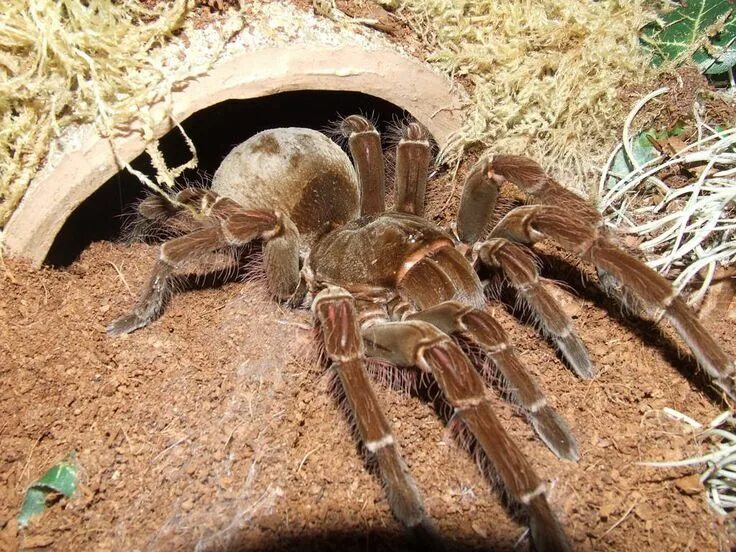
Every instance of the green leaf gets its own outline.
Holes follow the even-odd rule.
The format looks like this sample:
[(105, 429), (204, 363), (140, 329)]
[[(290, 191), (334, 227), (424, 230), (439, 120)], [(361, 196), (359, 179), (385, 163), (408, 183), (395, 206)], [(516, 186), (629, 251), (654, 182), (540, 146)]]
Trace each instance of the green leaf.
[(705, 74), (719, 74), (727, 71), (736, 64), (736, 4), (730, 0), (688, 0), (678, 8), (663, 15), (659, 21), (648, 24), (642, 30), (642, 40), (653, 52), (655, 66), (671, 60), (681, 64), (690, 56)]
[(18, 519), (20, 527), (26, 527), (30, 520), (44, 511), (50, 498), (57, 495), (69, 497), (76, 491), (78, 467), (76, 461), (76, 456), (73, 451), (64, 460), (53, 466), (40, 478), (27, 489)]
[(685, 123), (682, 119), (678, 119), (675, 124), (668, 132), (668, 136), (680, 136), (684, 131), (685, 127)]
[[(658, 157), (661, 154), (655, 146), (656, 141), (666, 140), (669, 137), (681, 135), (685, 129), (685, 122), (679, 119), (670, 128), (658, 130), (654, 128), (650, 128), (640, 132), (631, 139), (631, 153), (637, 165), (642, 165)], [(605, 184), (607, 189), (611, 189), (619, 180), (628, 174), (633, 170), (635, 165), (622, 147), (614, 157), (609, 173), (610, 175), (607, 179)]]
[(20, 527), (24, 527), (27, 526), (30, 519), (42, 513), (46, 507), (46, 501), (47, 491), (33, 487), (31, 487), (27, 490), (21, 509), (21, 511), (17, 519)]
[[(641, 165), (657, 157), (659, 153), (650, 141), (650, 137), (655, 138), (661, 136), (660, 132), (652, 129), (638, 133), (631, 141), (631, 152), (637, 164)], [(611, 188), (622, 178), (628, 174), (634, 169), (634, 165), (628, 157), (624, 149), (622, 147), (614, 158), (605, 184), (607, 189)], [(668, 131), (662, 131), (666, 137)]]

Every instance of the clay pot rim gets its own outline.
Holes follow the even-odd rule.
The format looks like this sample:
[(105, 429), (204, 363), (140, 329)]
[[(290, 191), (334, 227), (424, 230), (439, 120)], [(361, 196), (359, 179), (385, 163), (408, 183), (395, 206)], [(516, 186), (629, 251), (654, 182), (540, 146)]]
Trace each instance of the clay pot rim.
[[(196, 112), (227, 100), (256, 98), (288, 91), (315, 90), (359, 92), (381, 98), (407, 111), (428, 129), (441, 147), (461, 127), (463, 96), (448, 79), (417, 60), (388, 49), (368, 49), (358, 46), (324, 47), (309, 48), (301, 45), (287, 48), (268, 48), (247, 52), (227, 59), (173, 93), (172, 113), (175, 121), (183, 121)], [(118, 161), (128, 163), (143, 152), (146, 145), (139, 127), (134, 126), (128, 134), (110, 139), (102, 138), (94, 131), (78, 146), (66, 152), (51, 168), (44, 168), (31, 183), (23, 199), (4, 229), (4, 243), (10, 254), (27, 258), (36, 266), (41, 265), (63, 225), (75, 209), (119, 170)], [(153, 135), (158, 139), (175, 126), (173, 120), (167, 117), (162, 103), (151, 107)]]

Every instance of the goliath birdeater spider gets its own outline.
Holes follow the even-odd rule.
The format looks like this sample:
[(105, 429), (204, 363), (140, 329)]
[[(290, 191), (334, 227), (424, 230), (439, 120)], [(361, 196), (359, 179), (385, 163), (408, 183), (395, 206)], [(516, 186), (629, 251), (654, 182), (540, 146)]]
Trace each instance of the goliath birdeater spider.
[[(366, 356), (431, 373), (457, 418), (465, 424), (491, 462), (512, 500), (526, 506), (533, 544), (539, 550), (570, 550), (570, 542), (548, 504), (545, 486), (499, 422), (488, 399), (486, 385), (457, 340), (462, 340), (484, 351), (546, 445), (561, 458), (577, 460), (577, 444), (567, 424), (547, 401), (539, 385), (521, 363), (500, 325), (486, 312), (483, 286), (473, 267), (484, 265), (500, 272), (529, 308), (542, 329), (581, 378), (592, 378), (596, 371), (569, 318), (541, 281), (530, 245), (547, 237), (595, 266), (614, 295), (656, 319), (665, 318), (675, 328), (714, 383), (734, 400), (734, 365), (664, 278), (616, 246), (595, 210), (547, 176), (536, 163), (522, 156), (499, 155), (483, 157), (471, 170), (465, 182), (455, 231), (447, 232), (422, 218), (431, 150), (426, 131), (417, 122), (404, 125), (396, 150), (394, 211), (386, 211), (384, 162), (379, 133), (365, 117), (351, 115), (340, 122), (354, 161), (324, 135), (309, 129), (285, 128), (263, 131), (230, 151), (215, 174), (211, 189), (187, 188), (177, 194), (174, 202), (155, 196), (144, 200), (138, 209), (143, 218), (169, 226), (184, 235), (164, 242), (149, 282), (136, 309), (109, 325), (112, 336), (144, 327), (160, 315), (177, 276), (212, 254), (239, 248), (254, 240), (263, 240), (266, 282), (274, 298), (296, 305), (310, 305), (321, 330), (325, 351), (341, 383), (364, 446), (376, 459), (393, 514), (422, 541), (439, 544), (420, 493), (403, 459), (365, 371)], [(487, 233), (501, 183), (509, 181), (526, 194), (531, 204), (512, 209)]]

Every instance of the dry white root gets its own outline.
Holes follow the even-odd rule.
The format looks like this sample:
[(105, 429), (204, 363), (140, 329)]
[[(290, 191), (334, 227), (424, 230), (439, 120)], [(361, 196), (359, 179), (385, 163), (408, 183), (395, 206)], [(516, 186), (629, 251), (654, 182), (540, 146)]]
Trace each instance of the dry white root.
[[(688, 302), (696, 306), (702, 301), (718, 267), (732, 265), (736, 259), (736, 135), (736, 128), (724, 129), (714, 128), (704, 119), (701, 105), (696, 101), (693, 110), (697, 128), (696, 138), (680, 150), (668, 155), (661, 154), (644, 162), (634, 149), (631, 125), (636, 114), (652, 99), (667, 92), (669, 88), (660, 88), (639, 101), (626, 120), (622, 141), (612, 153), (601, 175), (599, 209), (620, 234), (634, 235), (642, 240), (639, 247), (645, 255), (649, 265), (666, 277), (674, 278), (674, 287), (679, 291), (692, 289)], [(685, 167), (694, 177), (684, 186), (672, 187), (657, 176), (672, 166)], [(623, 148), (629, 170), (625, 175), (616, 168), (614, 162)]]
[(666, 408), (662, 411), (669, 417), (687, 424), (697, 431), (696, 441), (709, 443), (709, 452), (704, 455), (671, 462), (643, 462), (639, 465), (667, 468), (694, 466), (705, 466), (705, 470), (700, 474), (699, 481), (703, 486), (706, 493), (706, 499), (711, 508), (721, 515), (726, 516), (736, 508), (736, 418), (733, 411), (724, 411), (710, 422), (706, 427), (688, 416), (670, 408)]

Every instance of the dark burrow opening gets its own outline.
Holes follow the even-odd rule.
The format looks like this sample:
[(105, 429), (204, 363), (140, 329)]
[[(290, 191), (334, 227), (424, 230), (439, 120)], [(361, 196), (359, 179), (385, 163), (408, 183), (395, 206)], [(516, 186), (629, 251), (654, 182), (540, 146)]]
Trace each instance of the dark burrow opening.
[[(180, 182), (209, 180), (231, 149), (258, 132), (270, 128), (293, 126), (310, 128), (322, 131), (328, 130), (342, 117), (355, 113), (365, 114), (377, 122), (378, 130), (385, 134), (391, 124), (406, 118), (408, 114), (397, 106), (377, 97), (355, 92), (313, 91), (286, 92), (255, 99), (225, 101), (195, 113), (181, 124), (196, 147), (199, 161), (197, 170), (186, 170), (180, 178)], [(151, 192), (134, 176), (124, 169), (111, 178), (83, 202), (67, 220), (58, 234), (45, 259), (45, 264), (55, 266), (68, 266), (95, 240), (121, 240), (127, 219), (133, 215), (137, 202)], [(191, 156), (178, 128), (165, 135), (160, 142), (160, 149), (169, 167), (185, 163)], [(154, 172), (147, 154), (143, 153), (131, 162), (132, 167), (147, 174), (152, 179)]]

